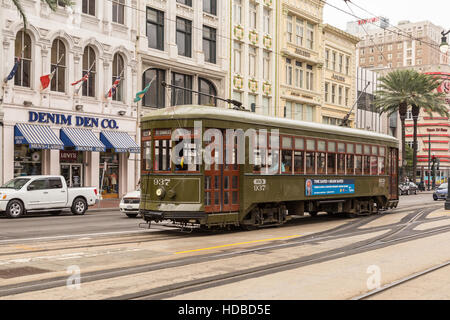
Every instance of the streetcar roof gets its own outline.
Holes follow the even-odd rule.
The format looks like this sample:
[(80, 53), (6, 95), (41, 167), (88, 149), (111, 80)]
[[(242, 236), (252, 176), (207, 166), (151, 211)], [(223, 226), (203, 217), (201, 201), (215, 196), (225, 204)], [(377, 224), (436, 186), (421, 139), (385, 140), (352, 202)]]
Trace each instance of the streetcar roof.
[(351, 128), (325, 124), (280, 118), (256, 114), (256, 113), (216, 107), (195, 105), (185, 105), (183, 106), (169, 107), (152, 111), (144, 116), (141, 121), (181, 119), (194, 119), (198, 120), (202, 119), (223, 120), (237, 122), (241, 122), (247, 124), (252, 123), (260, 125), (283, 128), (295, 129), (328, 133), (333, 133), (345, 136), (357, 136), (371, 139), (387, 141), (387, 142), (398, 143), (398, 139), (394, 137), (387, 135), (369, 131), (362, 129)]

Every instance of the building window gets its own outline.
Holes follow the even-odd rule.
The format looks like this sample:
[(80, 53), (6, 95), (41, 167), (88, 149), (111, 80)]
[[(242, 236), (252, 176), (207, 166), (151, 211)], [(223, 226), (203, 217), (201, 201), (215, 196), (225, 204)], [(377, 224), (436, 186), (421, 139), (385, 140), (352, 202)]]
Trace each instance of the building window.
[(66, 60), (66, 51), (64, 43), (61, 39), (55, 39), (53, 42), (51, 52), (51, 73), (56, 69), (55, 73), (51, 81), (51, 91), (65, 92), (65, 82)]
[(147, 16), (146, 31), (146, 35), (148, 39), (148, 47), (160, 50), (164, 50), (164, 12), (158, 10), (152, 9), (147, 7), (147, 11), (146, 12)]
[(332, 59), (331, 70), (334, 70), (332, 71), (336, 70), (336, 56), (337, 56), (336, 52), (333, 51), (332, 54)]
[(310, 24), (312, 23), (307, 23), (307, 36), (306, 40), (307, 46), (308, 49), (313, 50), (314, 48), (314, 25)]
[(329, 84), (327, 81), (325, 84), (325, 98), (324, 96), (325, 102), (327, 102), (329, 101)]
[(263, 27), (264, 33), (269, 34), (270, 34), (271, 31), (270, 24), (271, 19), (270, 14), (270, 10), (266, 8), (264, 8), (263, 15)]
[(205, 57), (205, 61), (208, 62), (216, 64), (216, 29), (210, 27), (204, 26), (203, 27), (203, 49)]
[(242, 22), (242, 0), (233, 0), (233, 20), (235, 24), (239, 24), (239, 26)]
[(336, 85), (334, 84), (332, 84), (331, 99), (331, 103), (335, 104), (336, 100), (335, 95), (336, 97)]
[(289, 16), (288, 14), (286, 22), (287, 23), (286, 27), (287, 31), (287, 40), (288, 42), (292, 42), (293, 30), (293, 18), (290, 14)]
[(328, 69), (329, 69), (329, 63), (330, 53), (328, 49), (326, 49), (325, 52), (325, 68)]
[[(172, 89), (172, 106), (181, 105), (187, 105), (192, 104), (192, 92), (184, 90), (178, 89)], [(172, 73), (172, 84), (176, 86), (192, 90), (192, 76), (188, 75), (180, 74), (176, 73)]]
[(292, 69), (291, 61), (290, 59), (286, 59), (286, 84), (288, 85), (292, 85), (292, 73), (293, 67)]
[(250, 29), (256, 29), (257, 27), (257, 4), (253, 2), (250, 2), (249, 7), (249, 25)]
[(83, 58), (83, 68), (82, 73), (84, 77), (90, 70), (90, 74), (87, 80), (83, 82), (82, 87), (82, 95), (85, 96), (95, 97), (96, 91), (95, 93), (96, 75), (96, 56), (95, 52), (93, 48), (88, 46), (84, 49)]
[(235, 41), (234, 44), (234, 72), (236, 73), (240, 73), (241, 71), (242, 52), (242, 46), (239, 42)]
[(84, 13), (90, 15), (95, 16), (95, 4), (96, 6), (95, 0), (83, 0), (82, 3), (82, 13)]
[(165, 108), (165, 88), (160, 84), (164, 81), (166, 81), (166, 74), (165, 70), (157, 69), (147, 69), (143, 75), (143, 79), (142, 88), (144, 88), (154, 79), (149, 89), (143, 98), (143, 106), (151, 107), (156, 108)]
[(304, 21), (300, 19), (297, 18), (296, 23), (296, 44), (299, 46), (303, 46), (304, 30)]
[(188, 20), (181, 18), (177, 17), (176, 22), (176, 42), (178, 49), (178, 54), (187, 57), (191, 57), (191, 49), (192, 27), (192, 22)]
[(262, 114), (265, 115), (269, 115), (270, 107), (270, 98), (266, 97), (263, 97), (262, 102), (263, 102), (262, 109)]
[(31, 52), (32, 47), (31, 43), (31, 39), (29, 35), (23, 31), (18, 31), (15, 41), (15, 59), (14, 64), (19, 58), (20, 60), (16, 73), (14, 77), (14, 84), (18, 86), (26, 87), (30, 87), (31, 81)]
[(248, 104), (250, 108), (251, 111), (254, 112), (256, 111), (256, 99), (257, 99), (256, 95), (250, 94), (248, 96)]
[(115, 0), (113, 1), (112, 2), (112, 21), (120, 24), (124, 24), (124, 16), (125, 0)]
[(217, 99), (216, 99), (210, 96), (217, 96), (217, 91), (213, 83), (207, 79), (199, 78), (199, 91), (202, 93), (208, 94), (206, 95), (199, 94), (199, 104), (202, 105), (217, 106)]
[(192, 0), (176, 0), (177, 2), (188, 6), (192, 6)]
[(311, 65), (307, 65), (306, 74), (306, 89), (311, 91), (314, 90), (314, 79), (313, 68)]
[(286, 102), (285, 108), (284, 111), (284, 118), (286, 118), (291, 119), (292, 117), (292, 103), (290, 102)]
[(249, 49), (249, 76), (252, 77), (256, 77), (257, 64), (257, 49), (254, 47), (250, 46)]
[(345, 88), (345, 106), (349, 106), (350, 90), (349, 88)]
[(265, 80), (269, 80), (270, 78), (271, 60), (271, 56), (269, 51), (264, 51), (263, 56), (263, 79)]
[(203, 11), (213, 15), (217, 15), (217, 0), (203, 0)]
[(306, 115), (305, 119), (306, 121), (310, 121), (310, 122), (314, 121), (314, 107), (312, 106), (308, 106), (307, 104), (306, 109)]
[(347, 56), (346, 58), (345, 71), (346, 75), (349, 75), (350, 59), (351, 58)]
[(343, 97), (343, 88), (344, 87), (340, 86), (338, 88), (338, 104), (341, 105), (342, 105)]
[(297, 61), (296, 60), (295, 67), (295, 86), (298, 88), (303, 88), (303, 74), (302, 63)]
[(114, 93), (112, 95), (112, 100), (117, 101), (123, 101), (123, 81), (124, 73), (123, 75), (124, 69), (124, 61), (122, 56), (118, 53), (117, 52), (114, 56), (113, 60), (112, 81), (112, 85), (120, 76), (121, 80), (121, 81), (115, 89)]
[(294, 108), (294, 119), (297, 120), (303, 120), (303, 105), (298, 103), (295, 103)]
[(31, 175), (42, 175), (42, 150), (30, 149), (28, 145), (22, 144), (14, 144), (14, 177), (17, 177)]
[(339, 72), (342, 73), (343, 71), (343, 56), (341, 53), (339, 56)]

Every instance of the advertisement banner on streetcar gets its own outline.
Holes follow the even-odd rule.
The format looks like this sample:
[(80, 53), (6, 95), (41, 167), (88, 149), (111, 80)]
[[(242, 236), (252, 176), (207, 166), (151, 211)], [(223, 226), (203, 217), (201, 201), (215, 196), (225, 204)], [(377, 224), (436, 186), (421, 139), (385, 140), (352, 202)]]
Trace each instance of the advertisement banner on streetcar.
[(327, 195), (354, 194), (355, 192), (355, 181), (352, 179), (308, 179), (305, 184), (305, 188), (306, 196)]

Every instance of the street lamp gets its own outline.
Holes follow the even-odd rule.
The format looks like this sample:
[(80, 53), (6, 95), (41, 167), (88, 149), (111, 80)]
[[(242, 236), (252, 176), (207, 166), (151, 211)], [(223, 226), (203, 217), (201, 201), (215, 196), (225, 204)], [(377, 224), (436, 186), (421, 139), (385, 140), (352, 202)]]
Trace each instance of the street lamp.
[(450, 30), (446, 32), (444, 31), (441, 32), (442, 36), (440, 48), (440, 51), (444, 54), (446, 54), (448, 52), (449, 48), (449, 44), (447, 42), (447, 37), (446, 37), (450, 32)]

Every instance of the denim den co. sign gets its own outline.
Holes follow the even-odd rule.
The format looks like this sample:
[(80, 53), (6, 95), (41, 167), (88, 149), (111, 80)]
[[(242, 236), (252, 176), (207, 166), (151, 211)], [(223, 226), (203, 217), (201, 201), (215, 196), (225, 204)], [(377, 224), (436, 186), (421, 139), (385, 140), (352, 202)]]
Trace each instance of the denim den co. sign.
[(119, 127), (116, 120), (112, 119), (104, 118), (98, 118), (82, 116), (77, 116), (54, 113), (41, 112), (29, 111), (29, 115), (28, 122), (33, 123), (48, 123), (64, 125), (71, 126), (91, 128), (114, 129), (119, 129)]

